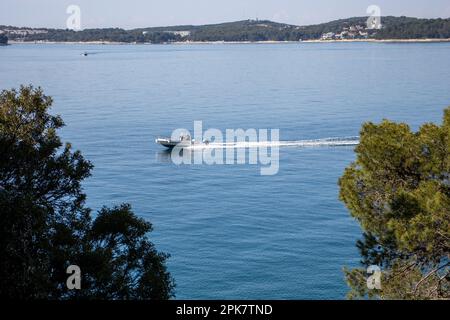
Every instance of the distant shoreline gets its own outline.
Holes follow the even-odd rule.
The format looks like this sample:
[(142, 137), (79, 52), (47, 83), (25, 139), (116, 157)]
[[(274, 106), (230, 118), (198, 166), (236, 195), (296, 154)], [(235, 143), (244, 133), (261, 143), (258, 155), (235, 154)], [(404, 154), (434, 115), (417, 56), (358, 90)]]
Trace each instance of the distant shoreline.
[(84, 41), (74, 42), (52, 41), (9, 41), (8, 44), (56, 44), (79, 45), (83, 44), (92, 45), (168, 45), (166, 44), (178, 45), (221, 44), (282, 44), (305, 43), (352, 43), (356, 42), (377, 43), (435, 43), (450, 42), (450, 38), (444, 39), (434, 39), (429, 38), (425, 39), (355, 39), (333, 40), (321, 40), (319, 39), (315, 40), (293, 41), (185, 41), (179, 42), (157, 43), (146, 43), (124, 42), (98, 41)]

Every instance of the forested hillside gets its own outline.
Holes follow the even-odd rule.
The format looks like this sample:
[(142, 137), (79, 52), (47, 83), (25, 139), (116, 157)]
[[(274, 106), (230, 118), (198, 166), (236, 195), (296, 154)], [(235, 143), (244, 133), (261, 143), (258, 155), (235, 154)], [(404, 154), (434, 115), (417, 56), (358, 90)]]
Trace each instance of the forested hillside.
[(315, 25), (299, 26), (274, 22), (266, 20), (246, 20), (226, 23), (196, 26), (188, 25), (178, 26), (143, 28), (128, 30), (117, 28), (89, 29), (78, 31), (59, 29), (42, 29), (22, 28), (7, 26), (0, 26), (0, 32), (7, 36), (10, 40), (19, 41), (84, 42), (90, 41), (136, 43), (161, 43), (185, 41), (292, 41), (322, 39), (326, 34), (329, 39), (423, 39), (427, 38), (436, 39), (450, 38), (450, 19), (423, 19), (404, 17), (382, 17), (382, 28), (378, 30), (370, 30), (366, 28), (367, 17), (355, 17)]

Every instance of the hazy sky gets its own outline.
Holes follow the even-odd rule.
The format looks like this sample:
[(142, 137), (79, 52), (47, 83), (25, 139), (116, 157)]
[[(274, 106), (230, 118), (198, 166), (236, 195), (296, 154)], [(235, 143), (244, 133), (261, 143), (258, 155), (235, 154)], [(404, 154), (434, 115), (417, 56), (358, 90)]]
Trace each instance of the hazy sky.
[(301, 25), (311, 24), (329, 21), (334, 19), (355, 16), (365, 16), (367, 7), (373, 4), (380, 6), (382, 15), (425, 17), (441, 17), (446, 18), (450, 17), (450, 0), (352, 0), (204, 0), (129, 0), (123, 1), (101, 0), (0, 0), (0, 25), (65, 28), (68, 15), (65, 8), (73, 4), (80, 6), (82, 28), (103, 27), (117, 27), (128, 28), (185, 24), (197, 24), (214, 23), (247, 19), (251, 18), (268, 19), (276, 21)]

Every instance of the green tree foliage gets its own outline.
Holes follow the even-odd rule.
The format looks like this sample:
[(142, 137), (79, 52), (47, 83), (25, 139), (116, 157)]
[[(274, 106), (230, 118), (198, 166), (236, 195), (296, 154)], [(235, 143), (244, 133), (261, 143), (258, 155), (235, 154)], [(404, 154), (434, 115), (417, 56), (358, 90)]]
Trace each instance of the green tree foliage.
[(0, 34), (0, 45), (6, 45), (8, 42), (8, 37), (6, 35), (2, 34)]
[(418, 132), (412, 132), (407, 124), (390, 122), (385, 119), (381, 124), (365, 123), (362, 128), (360, 145), (356, 148), (357, 159), (345, 171), (339, 182), (341, 199), (360, 224), (364, 232), (363, 239), (357, 242), (364, 266), (377, 265), (382, 268), (383, 273), (381, 290), (367, 290), (365, 269), (344, 270), (351, 289), (349, 296), (354, 299), (366, 296), (388, 299), (433, 299), (450, 298), (450, 107), (444, 111), (444, 120), (441, 126), (430, 123), (424, 124)]
[[(71, 299), (75, 298), (94, 299), (167, 299), (173, 296), (174, 283), (164, 264), (169, 255), (157, 251), (146, 235), (152, 230), (151, 224), (134, 215), (129, 205), (125, 204), (114, 208), (103, 208), (93, 220), (89, 207), (85, 208), (85, 196), (80, 183), (91, 174), (92, 164), (85, 160), (79, 151), (73, 151), (70, 144), (63, 145), (56, 131), (63, 126), (62, 118), (48, 113), (53, 100), (41, 91), (30, 86), (19, 90), (3, 91), (0, 96), (0, 297), (27, 299)], [(82, 275), (82, 290), (68, 290), (66, 286), (66, 268), (70, 265), (79, 265)]]
[(446, 39), (450, 38), (450, 19), (421, 19), (405, 17), (387, 17), (382, 20), (384, 26), (380, 31), (376, 33), (374, 37), (378, 39), (420, 39), (424, 38), (437, 39)]

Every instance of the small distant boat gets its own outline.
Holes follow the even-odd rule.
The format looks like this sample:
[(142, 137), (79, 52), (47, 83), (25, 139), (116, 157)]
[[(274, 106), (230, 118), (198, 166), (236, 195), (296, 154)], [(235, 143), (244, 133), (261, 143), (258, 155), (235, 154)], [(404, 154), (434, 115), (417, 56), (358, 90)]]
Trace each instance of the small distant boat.
[(87, 52), (83, 52), (82, 55), (83, 56), (88, 56), (88, 53)]
[(180, 138), (179, 139), (175, 139), (163, 137), (159, 138), (156, 139), (155, 142), (167, 148), (171, 149), (175, 147), (175, 146), (185, 148), (191, 146), (195, 143), (195, 140), (193, 139), (188, 135), (184, 136), (180, 136)]

